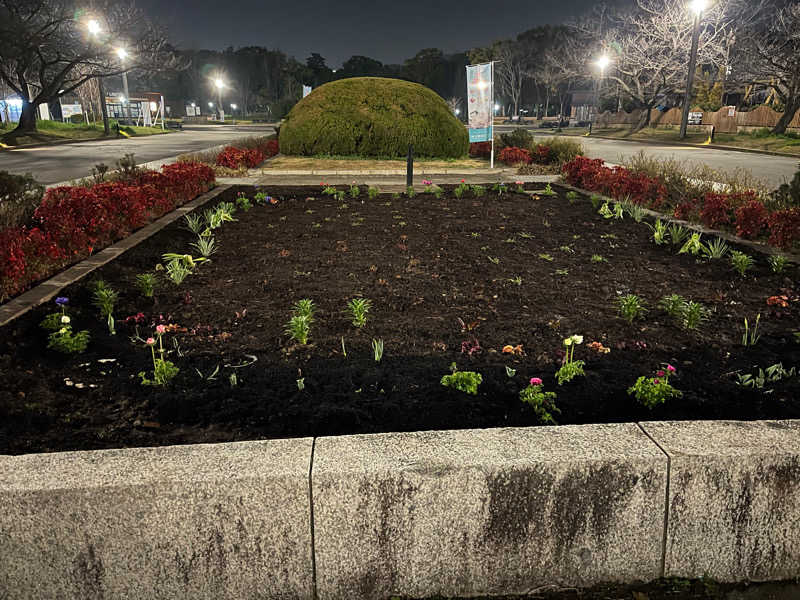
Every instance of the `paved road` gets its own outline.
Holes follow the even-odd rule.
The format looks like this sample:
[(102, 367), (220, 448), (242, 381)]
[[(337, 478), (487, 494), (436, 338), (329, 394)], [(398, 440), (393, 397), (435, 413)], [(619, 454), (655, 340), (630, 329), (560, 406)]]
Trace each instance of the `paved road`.
[[(659, 158), (673, 158), (694, 163), (704, 163), (717, 170), (723, 171), (748, 170), (771, 186), (776, 187), (786, 180), (790, 180), (798, 169), (799, 158), (695, 147), (644, 143), (586, 137), (577, 137), (583, 143), (588, 155), (594, 158), (601, 158), (607, 162), (622, 163), (625, 159), (642, 151)], [(514, 126), (495, 126), (495, 132), (503, 132), (513, 130)], [(533, 134), (545, 136), (551, 134), (541, 134), (536, 130), (531, 130)]]
[(101, 162), (111, 165), (126, 153), (134, 153), (138, 163), (148, 162), (224, 144), (240, 138), (273, 133), (273, 127), (266, 125), (223, 126), (219, 125), (195, 125), (174, 133), (138, 138), (108, 140), (4, 151), (0, 151), (0, 169), (16, 173), (32, 172), (39, 183), (49, 184), (87, 176), (94, 165)]

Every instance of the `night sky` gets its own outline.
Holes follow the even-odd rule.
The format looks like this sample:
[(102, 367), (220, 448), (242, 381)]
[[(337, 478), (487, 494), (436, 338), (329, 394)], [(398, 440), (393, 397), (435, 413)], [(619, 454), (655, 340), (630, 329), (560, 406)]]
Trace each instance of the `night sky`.
[(590, 0), (561, 0), (557, 2), (535, 2), (519, 0), (284, 0), (277, 2), (266, 0), (141, 0), (137, 3), (153, 18), (168, 27), (170, 41), (185, 49), (220, 49), (252, 45), (278, 48), (302, 61), (312, 52), (317, 52), (326, 58), (328, 66), (337, 68), (352, 55), (365, 55), (389, 64), (401, 63), (422, 48), (439, 47), (447, 54), (487, 44), (496, 39), (511, 37), (527, 29), (544, 24), (557, 24), (591, 6)]

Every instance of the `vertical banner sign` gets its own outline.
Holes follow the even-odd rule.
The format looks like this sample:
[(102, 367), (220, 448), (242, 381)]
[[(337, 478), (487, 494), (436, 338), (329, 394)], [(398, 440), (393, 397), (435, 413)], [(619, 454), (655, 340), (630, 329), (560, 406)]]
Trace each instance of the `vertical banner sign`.
[(303, 98), (304, 98), (310, 94), (312, 90), (312, 88), (311, 86), (303, 85)]
[(493, 71), (493, 63), (473, 65), (467, 65), (467, 105), (470, 143), (492, 141)]

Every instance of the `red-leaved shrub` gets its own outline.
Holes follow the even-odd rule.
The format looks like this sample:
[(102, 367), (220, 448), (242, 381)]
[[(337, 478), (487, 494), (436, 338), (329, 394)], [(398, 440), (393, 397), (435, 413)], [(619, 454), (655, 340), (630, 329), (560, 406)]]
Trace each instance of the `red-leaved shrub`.
[(735, 210), (736, 235), (746, 239), (753, 239), (760, 235), (767, 224), (768, 211), (760, 200), (752, 199)]
[(704, 197), (702, 206), (699, 212), (700, 220), (706, 227), (715, 228), (730, 222), (731, 218), (732, 209), (729, 196), (726, 194), (706, 193)]
[(474, 142), (470, 143), (469, 150), (469, 156), (476, 158), (489, 158), (491, 153), (492, 146), (492, 142)]
[(278, 140), (271, 140), (252, 148), (240, 148), (233, 146), (226, 146), (216, 159), (216, 165), (232, 169), (238, 169), (243, 167), (250, 168), (254, 168), (268, 158), (277, 154), (279, 149)]
[(534, 154), (532, 157), (533, 161), (539, 164), (550, 164), (554, 158), (551, 155), (551, 148), (547, 145), (537, 144), (534, 150)]
[(530, 164), (532, 159), (528, 150), (516, 147), (506, 147), (501, 150), (498, 156), (499, 161), (508, 165), (525, 164)]
[(67, 186), (49, 189), (33, 215), (34, 227), (15, 227), (0, 231), (0, 300), (25, 290), (30, 284), (51, 274), (66, 264), (78, 260), (111, 243), (209, 189), (214, 180), (213, 168), (199, 163), (177, 163), (163, 166), (161, 172), (143, 171), (130, 181), (101, 183), (88, 188)]
[(783, 249), (791, 249), (795, 242), (800, 241), (800, 208), (793, 208), (776, 211), (770, 214), (767, 221), (770, 235), (769, 239), (769, 243)]
[(667, 198), (667, 190), (662, 181), (642, 173), (635, 173), (623, 167), (607, 168), (601, 159), (589, 159), (581, 155), (563, 165), (562, 171), (568, 183), (587, 190), (601, 193), (619, 200), (627, 200), (636, 204), (648, 206), (654, 209), (659, 209)]

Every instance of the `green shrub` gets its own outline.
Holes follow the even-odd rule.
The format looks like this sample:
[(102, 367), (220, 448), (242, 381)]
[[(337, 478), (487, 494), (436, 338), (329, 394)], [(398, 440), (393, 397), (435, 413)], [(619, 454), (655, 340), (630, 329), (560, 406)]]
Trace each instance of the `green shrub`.
[(799, 169), (795, 174), (791, 182), (782, 184), (773, 194), (774, 203), (776, 208), (782, 209), (796, 207), (800, 207), (800, 165), (798, 165)]
[(569, 162), (578, 156), (584, 156), (584, 148), (580, 142), (568, 138), (560, 137), (546, 138), (541, 143), (549, 147), (551, 156), (554, 162), (560, 165)]
[(518, 128), (508, 133), (503, 133), (496, 137), (495, 142), (495, 152), (499, 154), (499, 150), (508, 147), (513, 147), (530, 150), (534, 144), (534, 139), (531, 133), (525, 129), (521, 128)]
[(44, 193), (44, 186), (36, 182), (30, 174), (22, 175), (11, 174), (5, 171), (0, 171), (0, 229), (24, 225), (29, 221), (40, 202)]
[(467, 154), (469, 145), (467, 131), (452, 113), (443, 99), (430, 89), (418, 84), (394, 79), (363, 77), (333, 81), (316, 89), (293, 108), (282, 125), (279, 136), (281, 152), (288, 155), (322, 155), (388, 157), (406, 157), (409, 144), (413, 144), (415, 157), (459, 158)]

